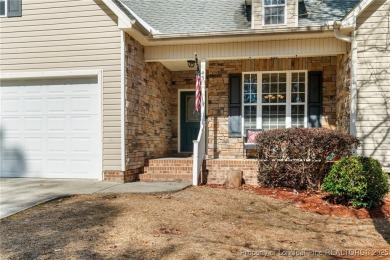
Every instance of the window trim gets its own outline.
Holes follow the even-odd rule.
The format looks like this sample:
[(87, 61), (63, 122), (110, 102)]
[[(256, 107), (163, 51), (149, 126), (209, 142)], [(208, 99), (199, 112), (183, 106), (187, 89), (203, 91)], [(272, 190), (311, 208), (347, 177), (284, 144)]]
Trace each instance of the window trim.
[(265, 0), (262, 0), (262, 26), (267, 27), (282, 26), (286, 26), (287, 24), (287, 4), (288, 0), (285, 0), (285, 4), (284, 5), (280, 4), (276, 5), (267, 5), (267, 7), (277, 7), (284, 6), (284, 23), (276, 24), (265, 24)]
[(8, 17), (8, 0), (4, 0), (5, 5), (4, 8), (4, 15), (1, 15), (0, 13), (0, 18), (7, 17)]
[(263, 105), (269, 105), (269, 103), (262, 103), (262, 82), (263, 74), (276, 73), (286, 73), (286, 103), (273, 103), (270, 105), (278, 105), (285, 104), (286, 108), (286, 124), (285, 128), (292, 128), (292, 118), (291, 114), (292, 110), (292, 105), (296, 104), (291, 102), (291, 93), (292, 77), (292, 73), (305, 73), (305, 103), (298, 103), (298, 105), (304, 105), (304, 128), (308, 128), (308, 114), (307, 110), (308, 106), (308, 70), (277, 70), (273, 71), (256, 71), (242, 72), (241, 105), (241, 127), (242, 135), (245, 136), (246, 135), (245, 126), (245, 118), (244, 107), (251, 104), (244, 102), (244, 94), (245, 84), (244, 80), (246, 74), (257, 74), (257, 102), (251, 105), (256, 106), (256, 129), (262, 129), (262, 111)]

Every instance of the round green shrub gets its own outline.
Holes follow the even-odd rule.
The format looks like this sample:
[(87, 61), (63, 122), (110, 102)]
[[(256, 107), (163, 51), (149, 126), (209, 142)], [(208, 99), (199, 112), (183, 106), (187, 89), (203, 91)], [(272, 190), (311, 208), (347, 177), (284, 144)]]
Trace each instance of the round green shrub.
[(322, 189), (343, 200), (349, 202), (352, 206), (360, 208), (361, 207), (368, 208), (380, 205), (380, 201), (389, 191), (388, 176), (382, 169), (380, 163), (376, 160), (369, 157), (354, 156), (347, 158), (343, 158), (334, 164), (331, 170), (325, 178)]

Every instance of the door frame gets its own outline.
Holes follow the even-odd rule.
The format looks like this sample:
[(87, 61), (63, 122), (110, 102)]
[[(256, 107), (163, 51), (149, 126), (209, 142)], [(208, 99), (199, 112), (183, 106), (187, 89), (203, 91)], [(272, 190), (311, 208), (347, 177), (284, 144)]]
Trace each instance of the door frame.
[[(181, 93), (184, 92), (196, 92), (196, 90), (194, 89), (178, 89), (178, 93), (177, 97), (178, 103), (178, 120), (177, 124), (178, 134), (177, 140), (178, 139), (177, 145), (178, 145), (177, 149), (178, 153), (182, 153), (181, 150), (181, 110), (182, 106), (181, 101)], [(205, 130), (207, 134), (207, 126), (206, 128), (207, 122), (207, 108), (208, 106), (206, 105), (206, 111), (205, 109), (206, 119), (206, 125), (204, 126), (205, 128)], [(208, 103), (208, 93), (206, 88), (205, 94), (206, 92), (205, 103), (206, 104)], [(206, 136), (207, 138), (207, 135)]]

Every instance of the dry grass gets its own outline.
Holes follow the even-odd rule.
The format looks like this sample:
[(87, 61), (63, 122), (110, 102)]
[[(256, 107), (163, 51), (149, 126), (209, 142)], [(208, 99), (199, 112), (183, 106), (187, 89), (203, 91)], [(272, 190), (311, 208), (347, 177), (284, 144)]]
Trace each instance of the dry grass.
[[(291, 203), (259, 195), (251, 191), (226, 190), (207, 187), (194, 187), (174, 194), (156, 195), (116, 195), (76, 196), (47, 203), (1, 221), (0, 230), (0, 259), (222, 259), (253, 258), (243, 253), (256, 251), (260, 254), (277, 252), (272, 258), (280, 258), (279, 250), (295, 250), (304, 256), (298, 259), (336, 259), (333, 257), (312, 255), (313, 249), (317, 251), (351, 249), (381, 249), (389, 254), (390, 228), (389, 219), (361, 219), (350, 217), (338, 217), (321, 215), (300, 210)], [(371, 259), (374, 251), (370, 251), (370, 257), (366, 259)]]

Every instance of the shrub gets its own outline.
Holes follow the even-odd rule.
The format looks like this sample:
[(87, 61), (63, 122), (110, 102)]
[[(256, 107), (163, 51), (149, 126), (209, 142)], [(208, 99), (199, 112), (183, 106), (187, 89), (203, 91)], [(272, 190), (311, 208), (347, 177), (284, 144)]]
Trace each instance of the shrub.
[(378, 206), (385, 195), (389, 192), (388, 175), (383, 171), (379, 162), (373, 158), (367, 157), (360, 157), (354, 156), (349, 158), (344, 158), (334, 164), (331, 170), (324, 180), (323, 186), (323, 190), (328, 192), (340, 199), (348, 202), (355, 207), (360, 207), (369, 208), (372, 206)]
[(352, 148), (356, 148), (359, 144), (359, 140), (351, 135), (345, 134), (322, 128), (290, 128), (288, 129), (279, 129), (260, 132), (256, 137), (259, 166), (258, 180), (260, 185), (268, 187), (280, 186), (301, 189), (319, 190), (326, 174), (329, 170), (331, 165), (326, 158), (333, 153), (339, 157), (345, 157), (351, 155)]

